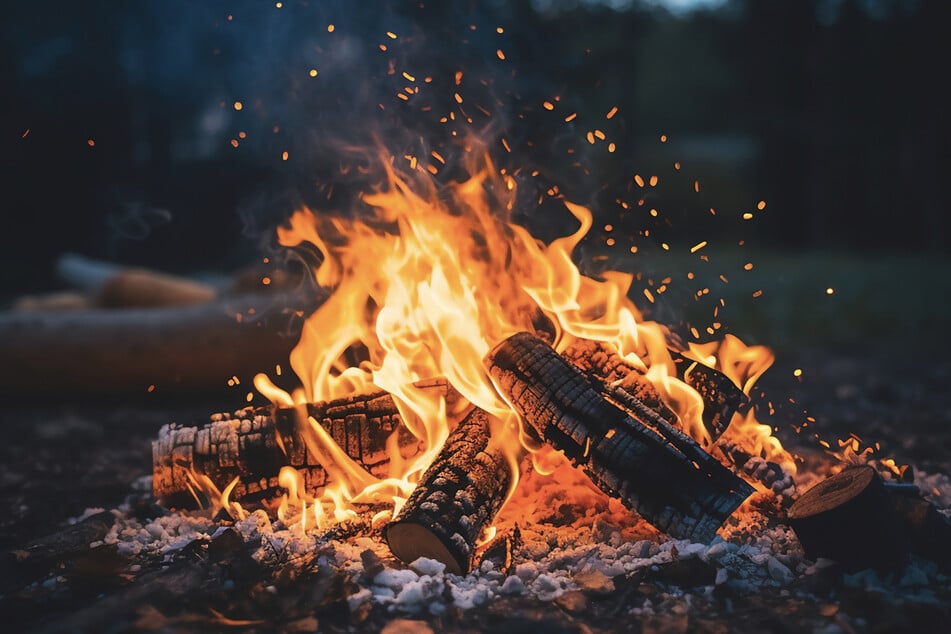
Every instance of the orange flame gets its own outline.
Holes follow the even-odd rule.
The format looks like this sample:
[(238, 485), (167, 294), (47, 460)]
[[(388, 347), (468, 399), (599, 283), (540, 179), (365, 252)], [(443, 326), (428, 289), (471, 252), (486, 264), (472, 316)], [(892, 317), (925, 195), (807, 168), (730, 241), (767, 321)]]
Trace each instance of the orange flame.
[[(547, 320), (554, 330), (556, 349), (563, 350), (575, 337), (610, 342), (630, 361), (642, 369), (680, 418), (684, 431), (706, 441), (700, 396), (675, 375), (665, 327), (645, 319), (627, 296), (634, 275), (610, 270), (599, 279), (582, 275), (572, 258), (574, 250), (593, 225), (589, 209), (564, 200), (564, 207), (580, 223), (577, 230), (546, 245), (509, 219), (517, 189), (515, 179), (496, 169), (486, 152), (471, 151), (476, 160), (466, 180), (442, 186), (421, 167), (401, 174), (385, 154), (378, 159), (387, 176), (382, 187), (361, 197), (368, 211), (359, 219), (329, 216), (302, 207), (278, 233), (280, 244), (293, 248), (310, 245), (324, 256), (315, 273), (317, 283), (334, 290), (329, 299), (308, 318), (289, 362), (304, 386), (290, 395), (261, 374), (254, 379), (256, 388), (280, 406), (330, 399), (379, 388), (392, 393), (406, 427), (422, 441), (425, 451), (406, 461), (395, 450), (389, 479), (378, 480), (349, 458), (315, 420), (306, 421), (308, 447), (328, 470), (334, 483), (319, 498), (306, 501), (316, 510), (326, 501), (338, 520), (346, 518), (355, 503), (391, 504), (393, 515), (442, 446), (451, 428), (445, 398), (414, 386), (415, 382), (444, 376), (466, 401), (503, 420), (497, 440), (508, 449), (513, 466), (525, 450), (537, 452), (522, 432), (516, 416), (496, 392), (482, 366), (482, 358), (500, 340)], [(728, 338), (723, 343), (691, 347), (692, 357), (725, 373), (746, 390), (773, 360), (770, 351)], [(768, 429), (751, 418), (736, 422), (738, 437), (753, 431), (752, 445), (773, 455), (785, 452)], [(292, 476), (288, 476), (289, 505), (304, 506), (304, 494)], [(548, 454), (536, 456), (539, 468), (548, 471), (556, 466)], [(364, 360), (356, 365), (347, 360), (350, 351), (363, 350)]]

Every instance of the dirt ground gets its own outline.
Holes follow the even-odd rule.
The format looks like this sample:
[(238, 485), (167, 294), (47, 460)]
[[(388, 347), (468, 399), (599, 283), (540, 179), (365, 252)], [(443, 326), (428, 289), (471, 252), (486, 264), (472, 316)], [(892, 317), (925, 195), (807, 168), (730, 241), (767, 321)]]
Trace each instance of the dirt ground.
[[(358, 631), (497, 631), (501, 632), (700, 631), (706, 632), (815, 631), (938, 631), (951, 621), (951, 595), (947, 576), (934, 601), (883, 601), (879, 589), (843, 584), (841, 575), (824, 578), (822, 587), (788, 590), (766, 589), (751, 596), (737, 596), (725, 591), (677, 596), (676, 585), (690, 586), (689, 579), (624, 579), (609, 593), (586, 596), (581, 603), (545, 602), (529, 598), (505, 598), (478, 608), (405, 622), (381, 609), (354, 616), (347, 608), (345, 581), (317, 570), (293, 577), (259, 569), (233, 546), (226, 546), (228, 567), (216, 565), (223, 558), (204, 551), (184, 554), (151, 570), (129, 572), (120, 558), (75, 556), (34, 570), (20, 564), (16, 552), (41, 537), (59, 532), (88, 508), (112, 509), (127, 501), (144, 517), (156, 512), (140, 482), (151, 473), (151, 441), (164, 423), (205, 421), (210, 413), (240, 407), (243, 403), (202, 400), (139, 401), (105, 398), (66, 402), (8, 399), (0, 416), (5, 441), (0, 446), (0, 550), (4, 555), (0, 608), (6, 631)], [(761, 389), (776, 411), (769, 421), (787, 445), (815, 452), (817, 443), (792, 431), (808, 415), (815, 419), (812, 429), (831, 441), (855, 433), (868, 443), (880, 442), (883, 453), (922, 472), (951, 475), (951, 403), (946, 392), (951, 378), (951, 360), (937, 332), (922, 328), (864, 344), (782, 336), (776, 365), (760, 380)], [(634, 619), (626, 608), (657, 594), (662, 587), (667, 602), (660, 612)], [(208, 615), (234, 605), (241, 600), (245, 620), (208, 622)], [(60, 570), (70, 580), (67, 590), (40, 593), (43, 580)], [(945, 306), (932, 307), (940, 316)]]

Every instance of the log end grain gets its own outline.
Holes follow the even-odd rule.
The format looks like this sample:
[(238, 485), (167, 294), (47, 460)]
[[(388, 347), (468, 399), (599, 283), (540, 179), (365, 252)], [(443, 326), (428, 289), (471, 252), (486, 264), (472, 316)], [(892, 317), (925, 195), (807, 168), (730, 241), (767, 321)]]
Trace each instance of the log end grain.
[(393, 554), (402, 561), (410, 563), (421, 557), (433, 559), (446, 565), (446, 572), (458, 575), (464, 574), (468, 568), (468, 562), (460, 563), (436, 534), (427, 527), (417, 523), (408, 521), (391, 523), (386, 529), (385, 536), (386, 541)]

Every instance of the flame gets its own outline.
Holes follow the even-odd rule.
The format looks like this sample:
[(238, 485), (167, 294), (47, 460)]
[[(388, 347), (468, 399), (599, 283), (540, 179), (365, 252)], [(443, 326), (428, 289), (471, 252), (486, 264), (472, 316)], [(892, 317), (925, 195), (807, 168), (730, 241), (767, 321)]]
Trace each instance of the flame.
[[(578, 222), (577, 230), (546, 245), (509, 219), (518, 193), (516, 179), (495, 167), (485, 148), (469, 148), (472, 161), (467, 179), (442, 185), (423, 168), (398, 171), (395, 159), (382, 152), (377, 161), (385, 174), (384, 184), (361, 196), (365, 208), (358, 217), (326, 215), (304, 206), (278, 232), (279, 243), (291, 249), (317, 249), (323, 258), (313, 274), (320, 286), (333, 289), (330, 298), (308, 318), (289, 362), (303, 386), (291, 393), (276, 387), (264, 373), (254, 378), (257, 389), (282, 408), (381, 388), (393, 395), (405, 426), (422, 441), (424, 452), (410, 459), (401, 459), (393, 442), (390, 477), (378, 480), (346, 455), (315, 420), (300, 416), (310, 450), (330, 472), (332, 484), (315, 499), (288, 473), (282, 513), (288, 519), (292, 509), (331, 507), (335, 522), (351, 516), (355, 504), (384, 504), (393, 510), (378, 513), (373, 523), (395, 514), (446, 439), (453, 421), (445, 399), (413, 384), (433, 377), (445, 377), (466, 403), (480, 407), (502, 421), (493, 438), (506, 448), (512, 466), (529, 450), (539, 471), (554, 471), (559, 459), (528, 441), (515, 414), (493, 388), (481, 360), (494, 345), (512, 334), (550, 324), (556, 349), (563, 350), (575, 337), (609, 342), (635, 366), (642, 368), (680, 419), (682, 428), (699, 440), (709, 440), (701, 418), (703, 405), (698, 394), (676, 375), (665, 327), (645, 320), (628, 296), (633, 274), (609, 270), (598, 279), (583, 275), (573, 261), (573, 252), (592, 226), (592, 213), (586, 207), (563, 200), (564, 210)], [(770, 351), (729, 337), (722, 342), (690, 348), (695, 360), (718, 368), (747, 391), (773, 360)], [(773, 456), (784, 453), (777, 440), (750, 416), (738, 422), (745, 441)], [(318, 526), (330, 517), (314, 515)]]

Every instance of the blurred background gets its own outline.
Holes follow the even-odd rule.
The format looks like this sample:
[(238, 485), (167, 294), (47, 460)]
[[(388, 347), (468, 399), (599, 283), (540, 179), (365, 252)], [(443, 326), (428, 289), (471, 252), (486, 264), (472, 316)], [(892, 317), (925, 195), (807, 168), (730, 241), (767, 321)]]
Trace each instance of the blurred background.
[[(665, 274), (698, 280), (688, 288), (669, 283), (669, 316), (660, 300), (646, 308), (703, 333), (712, 311), (695, 292), (716, 283), (711, 300), (731, 294), (730, 315), (717, 317), (748, 338), (777, 345), (819, 332), (846, 345), (879, 338), (939, 335), (949, 315), (947, 174), (951, 173), (949, 121), (945, 91), (951, 3), (941, 0), (572, 0), (343, 3), (291, 0), (282, 2), (4, 2), (0, 24), (0, 160), (2, 164), (2, 299), (55, 288), (54, 259), (65, 252), (175, 272), (228, 271), (261, 258), (275, 224), (301, 200), (324, 194), (335, 164), (327, 137), (363, 139), (371, 113), (385, 112), (388, 126), (414, 136), (419, 110), (401, 112), (392, 76), (413, 65), (444, 82), (447, 102), (456, 70), (475, 73), (498, 104), (490, 130), (517, 145), (514, 160), (537, 166), (570, 197), (593, 206), (600, 226), (610, 224), (619, 244), (639, 246), (609, 260), (645, 272), (637, 284), (655, 291)], [(632, 175), (661, 176), (645, 207), (662, 210), (658, 217), (618, 213), (617, 201), (633, 195)], [(584, 142), (585, 131), (609, 124), (615, 152)], [(572, 230), (569, 220), (534, 219), (542, 235)], [(610, 231), (594, 231), (588, 253), (596, 252)], [(555, 105), (555, 117), (546, 120), (546, 101)], [(697, 254), (689, 248), (702, 240), (710, 245)]]

